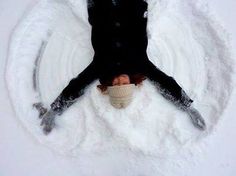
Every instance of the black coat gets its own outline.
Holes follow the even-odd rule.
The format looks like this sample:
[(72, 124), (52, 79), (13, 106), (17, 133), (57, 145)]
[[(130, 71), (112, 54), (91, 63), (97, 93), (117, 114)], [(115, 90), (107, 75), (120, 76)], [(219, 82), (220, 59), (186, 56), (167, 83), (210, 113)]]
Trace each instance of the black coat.
[(68, 85), (51, 105), (51, 108), (60, 114), (74, 102), (79, 97), (83, 94), (86, 87), (92, 82), (98, 78), (102, 84), (121, 74), (126, 74), (130, 75), (135, 74), (141, 74), (145, 76), (155, 83), (161, 94), (168, 99), (184, 107), (189, 106), (192, 101), (185, 93), (172, 77), (170, 77), (158, 69), (148, 58), (146, 52), (148, 41), (146, 30), (147, 24), (147, 10), (148, 4), (143, 0), (88, 0), (88, 20), (92, 27), (92, 33), (91, 37), (94, 54), (93, 60), (88, 67), (75, 78), (71, 80)]
[(89, 21), (92, 26), (92, 44), (95, 52), (94, 59), (95, 64), (97, 72), (96, 76), (97, 76), (102, 84), (109, 79), (111, 79), (115, 76), (121, 74), (129, 74), (143, 73), (144, 69), (143, 64), (148, 61), (146, 53), (147, 44), (148, 42), (146, 32), (147, 18), (144, 17), (144, 14), (147, 10), (147, 3), (141, 0), (120, 0), (115, 3), (116, 4), (112, 3), (112, 0), (94, 0), (88, 10), (89, 17)]

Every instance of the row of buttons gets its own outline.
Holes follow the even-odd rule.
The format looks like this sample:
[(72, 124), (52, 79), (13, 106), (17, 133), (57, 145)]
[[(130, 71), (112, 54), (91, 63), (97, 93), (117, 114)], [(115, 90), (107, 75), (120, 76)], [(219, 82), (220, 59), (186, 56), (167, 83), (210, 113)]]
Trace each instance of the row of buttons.
[[(115, 47), (117, 48), (121, 48), (122, 45), (121, 42), (117, 41), (115, 41)], [(115, 23), (115, 27), (119, 28), (121, 26), (120, 22), (115, 22), (114, 25)], [(120, 62), (116, 62), (116, 65), (119, 66), (122, 64)]]
[[(121, 42), (117, 41), (114, 41), (114, 46), (117, 48), (121, 48), (121, 44), (122, 46)], [(121, 26), (120, 22), (115, 21), (117, 22), (114, 23), (115, 27), (119, 28)]]

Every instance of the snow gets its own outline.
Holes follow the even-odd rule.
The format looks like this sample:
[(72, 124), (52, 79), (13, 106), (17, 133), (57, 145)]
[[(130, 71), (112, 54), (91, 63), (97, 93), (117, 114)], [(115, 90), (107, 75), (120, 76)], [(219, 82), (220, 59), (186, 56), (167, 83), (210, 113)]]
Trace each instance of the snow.
[[(61, 151), (63, 148), (63, 153), (72, 154), (81, 159), (76, 159), (75, 165), (71, 163), (74, 158), (68, 159), (67, 156), (63, 155), (64, 161), (70, 160), (70, 167), (77, 168), (70, 172), (72, 176), (75, 175), (77, 170), (82, 175), (115, 175), (112, 172), (116, 171), (117, 175), (136, 175), (140, 174), (169, 175), (180, 173), (190, 173), (186, 167), (188, 162), (194, 165), (194, 162), (201, 163), (200, 159), (202, 155), (200, 151), (195, 152), (196, 156), (187, 153), (187, 158), (183, 158), (183, 155), (178, 154), (170, 157), (168, 154), (176, 150), (179, 151), (179, 147), (184, 148), (181, 150), (189, 149), (189, 146), (193, 147), (192, 143), (186, 146), (184, 141), (186, 140), (191, 142), (198, 138), (200, 134), (191, 125), (187, 120), (186, 116), (167, 103), (156, 93), (154, 88), (146, 81), (141, 90), (137, 89), (137, 98), (132, 105), (132, 109), (138, 109), (143, 108), (147, 103), (149, 107), (142, 113), (145, 115), (133, 116), (127, 114), (136, 112), (131, 110), (112, 112), (113, 111), (105, 112), (108, 105), (105, 97), (100, 96), (96, 90), (94, 85), (91, 86), (84, 97), (73, 107), (61, 117), (57, 120), (58, 127), (51, 136), (47, 137), (43, 136), (39, 127), (39, 120), (35, 118), (31, 118), (37, 116), (36, 112), (33, 112), (31, 107), (32, 103), (40, 98), (38, 94), (30, 87), (26, 87), (25, 84), (32, 85), (32, 75), (34, 67), (34, 60), (28, 58), (36, 58), (38, 49), (40, 48), (42, 40), (39, 39), (47, 40), (49, 32), (38, 28), (37, 25), (41, 25), (41, 27), (49, 28), (54, 25), (58, 25), (50, 14), (50, 16), (53, 22), (48, 22), (44, 20), (39, 21), (34, 18), (27, 18), (37, 22), (33, 29), (32, 28), (27, 32), (25, 34), (28, 40), (24, 39), (25, 43), (18, 41), (21, 48), (12, 46), (13, 50), (20, 56), (21, 60), (17, 56), (17, 63), (20, 63), (22, 67), (16, 64), (14, 71), (19, 70), (17, 76), (21, 76), (21, 73), (25, 79), (16, 82), (12, 81), (11, 94), (15, 93), (12, 99), (19, 98), (13, 108), (18, 109), (18, 116), (28, 130), (43, 143), (48, 145), (56, 151)], [(185, 51), (186, 57), (183, 57), (183, 53), (174, 52), (180, 49), (173, 47), (172, 51), (166, 52), (163, 48), (163, 42), (159, 41), (153, 41), (160, 45), (156, 48), (160, 48), (158, 52), (152, 52), (150, 46), (149, 53), (156, 63), (158, 65), (166, 72), (177, 76), (175, 76), (179, 82), (183, 81), (182, 85), (189, 91), (194, 91), (193, 86), (195, 84), (199, 86), (193, 93), (189, 92), (192, 97), (195, 93), (195, 97), (200, 103), (201, 97), (203, 97), (211, 93), (218, 93), (224, 88), (226, 88), (226, 96), (213, 97), (216, 99), (210, 100), (208, 98), (206, 104), (215, 105), (214, 111), (217, 110), (221, 111), (223, 109), (222, 104), (214, 100), (223, 100), (227, 102), (230, 91), (230, 87), (226, 86), (228, 81), (223, 84), (224, 79), (218, 81), (220, 82), (219, 87), (217, 85), (215, 90), (205, 93), (199, 83), (190, 80), (195, 80), (196, 75), (202, 78), (201, 81), (207, 78), (204, 73), (192, 73), (193, 79), (188, 80), (188, 76), (186, 77), (183, 76), (185, 72), (176, 72), (173, 67), (172, 62), (173, 62), (171, 54), (180, 54), (179, 58), (187, 58), (187, 56), (191, 56), (192, 61), (197, 61), (187, 73), (193, 70), (198, 66), (203, 72), (208, 70), (203, 68), (204, 60), (198, 63), (200, 51), (196, 52), (198, 56), (192, 55), (192, 52)], [(72, 58), (69, 65), (66, 67), (62, 67), (66, 64), (58, 65), (66, 70), (61, 72), (60, 79), (54, 82), (51, 86), (49, 81), (45, 83), (46, 85), (41, 87), (41, 93), (46, 93), (44, 97), (42, 94), (42, 99), (47, 105), (62, 88), (66, 81), (70, 79), (73, 75), (78, 73), (78, 68), (82, 70), (85, 65), (83, 62), (83, 67), (80, 67), (81, 60), (77, 61)], [(158, 9), (163, 12), (158, 15), (159, 20), (155, 30), (155, 25), (152, 26), (156, 32), (151, 32), (154, 36), (160, 40), (168, 32), (165, 27), (165, 25), (169, 25), (178, 26), (179, 23), (171, 18), (166, 18), (165, 13), (165, 4), (161, 4), (162, 9)], [(214, 33), (214, 29), (219, 30), (219, 27), (215, 28), (214, 24), (210, 23), (209, 24), (214, 26), (213, 31), (210, 31), (211, 36), (205, 35), (201, 36), (197, 35), (198, 37), (203, 37), (207, 47), (212, 46), (212, 48), (222, 49), (223, 53), (226, 52), (227, 57), (227, 50), (223, 48), (225, 45), (224, 41), (219, 40), (213, 41), (210, 40)], [(53, 74), (58, 68), (50, 69), (48, 62), (43, 64), (45, 65), (40, 66), (42, 72), (47, 71), (45, 74), (49, 80), (55, 80), (55, 74)], [(79, 122), (83, 120), (88, 122), (85, 122), (90, 125), (87, 130), (90, 134), (86, 135), (86, 140), (82, 146), (78, 145), (80, 138), (84, 131), (80, 128), (83, 123)], [(204, 112), (210, 128), (208, 132), (211, 134), (211, 127), (215, 128), (217, 120), (220, 116), (214, 116), (206, 115), (206, 111), (203, 107)], [(55, 46), (53, 40), (53, 39), (67, 41), (66, 46), (72, 44), (68, 40), (63, 38), (64, 34), (61, 38), (53, 32), (52, 36), (49, 40), (48, 46)], [(175, 32), (187, 35), (188, 27), (189, 24), (185, 24), (187, 27), (182, 26), (173, 31), (170, 30), (168, 34), (174, 33), (174, 36), (178, 37)], [(111, 142), (111, 148), (104, 148), (107, 144), (104, 140), (105, 135), (110, 139), (117, 140), (120, 136), (121, 140)], [(164, 104), (166, 109), (155, 106), (155, 111), (163, 110), (163, 116), (154, 113), (153, 108), (154, 110), (153, 104)], [(81, 111), (77, 109), (91, 106), (92, 103), (94, 106), (93, 111), (89, 110), (83, 110), (83, 116), (80, 115)], [(180, 60), (176, 63), (182, 63), (178, 66), (181, 71), (187, 71), (181, 68), (185, 64), (189, 65), (187, 61)], [(224, 60), (219, 59), (219, 63), (226, 61), (223, 64), (228, 64), (228, 58), (224, 56), (217, 56)], [(106, 124), (110, 125), (111, 129), (103, 132), (105, 128), (98, 125), (104, 125), (104, 120), (105, 120)], [(195, 39), (188, 34), (188, 39), (193, 39), (185, 42), (193, 44), (197, 43)], [(200, 140), (202, 140), (194, 144), (203, 149), (200, 143), (203, 139), (202, 138), (210, 139), (210, 137), (206, 138), (204, 134)], [(154, 132), (151, 130), (157, 130), (166, 133), (154, 136)], [(23, 21), (21, 24), (22, 28), (18, 27), (17, 31), (20, 37), (23, 34), (18, 30), (24, 28)], [(140, 103), (144, 95), (146, 99), (150, 99), (153, 101), (149, 102), (150, 101)], [(95, 150), (100, 155), (94, 155), (89, 152)], [(59, 14), (57, 10), (53, 11), (47, 9), (50, 13)], [(111, 163), (109, 169), (104, 168), (106, 163)], [(155, 126), (154, 121), (162, 122), (159, 126)], [(134, 152), (127, 151), (123, 151), (123, 149), (128, 147)], [(223, 78), (230, 78), (230, 76), (226, 74), (231, 72), (227, 71)], [(65, 9), (61, 8), (57, 8), (59, 12), (65, 12)], [(216, 39), (217, 35), (222, 40), (222, 35), (217, 34), (212, 38)], [(217, 64), (212, 61), (209, 63), (216, 68)], [(156, 56), (159, 58), (168, 58), (164, 60), (155, 60)], [(43, 16), (39, 12), (41, 20), (48, 16), (47, 15)], [(108, 132), (113, 132), (119, 137), (108, 134)], [(178, 138), (172, 141), (169, 138), (175, 136)], [(33, 10), (33, 14), (37, 17), (37, 10)], [(201, 108), (202, 104), (195, 104), (200, 110)], [(212, 72), (217, 75), (222, 75), (221, 72)], [(47, 87), (51, 88), (50, 95), (47, 91)], [(97, 166), (97, 172), (93, 174), (95, 166)], [(149, 120), (145, 118), (147, 114), (151, 117)], [(19, 88), (20, 91), (14, 91), (13, 88)], [(99, 120), (95, 114), (101, 114)], [(199, 34), (197, 26), (195, 27), (196, 33)], [(74, 67), (74, 71), (70, 72), (67, 71)], [(95, 102), (93, 97), (97, 97), (98, 102)], [(36, 34), (30, 35), (32, 29)], [(122, 151), (115, 151), (115, 149), (121, 149), (123, 146)], [(82, 149), (87, 151), (87, 153), (79, 151)], [(148, 98), (148, 94), (152, 95), (156, 95), (156, 97), (150, 96)], [(23, 111), (25, 106), (29, 111)], [(150, 129), (150, 133), (146, 134), (144, 133), (149, 131), (146, 129)], [(175, 145), (179, 139), (180, 140), (180, 144)], [(62, 29), (59, 28), (57, 33), (60, 33)], [(11, 42), (16, 46), (17, 46), (17, 42)], [(10, 72), (11, 79), (15, 79)], [(104, 145), (97, 146), (98, 142)], [(210, 58), (214, 56), (215, 52), (213, 52)], [(117, 144), (124, 144), (124, 146), (115, 145)], [(12, 38), (17, 40), (20, 38), (16, 37)], [(166, 56), (166, 53), (170, 53), (170, 56)], [(130, 118), (128, 118), (121, 114), (125, 114)], [(170, 141), (170, 145), (164, 145)], [(81, 19), (86, 19), (82, 12), (83, 18)], [(185, 46), (180, 37), (181, 43)], [(227, 167), (227, 164), (226, 164), (221, 167)], [(176, 47), (176, 42), (172, 44)], [(14, 56), (14, 51), (10, 53)], [(16, 63), (16, 59), (12, 62), (12, 63)], [(21, 86), (21, 85), (25, 89), (25, 93)], [(19, 99), (22, 101), (25, 103), (20, 103)], [(75, 113), (79, 117), (74, 117)], [(95, 133), (99, 131), (101, 135)], [(171, 132), (168, 136), (166, 132)], [(106, 157), (102, 156), (106, 152)], [(127, 158), (125, 163), (123, 158)], [(170, 112), (177, 115), (173, 116)], [(176, 12), (171, 12), (175, 15), (176, 15)], [(178, 17), (179, 20), (184, 17)], [(166, 128), (167, 127), (169, 123), (170, 128)], [(69, 134), (78, 134), (76, 135), (67, 135)], [(54, 140), (59, 137), (60, 140)], [(83, 61), (88, 63), (89, 60)], [(54, 3), (52, 7), (56, 7)], [(163, 18), (159, 15), (163, 14)], [(212, 80), (216, 77), (212, 76)], [(140, 119), (131, 118), (133, 117), (139, 118)], [(158, 145), (154, 145), (156, 141)], [(151, 156), (147, 156), (147, 154), (151, 154)], [(58, 155), (54, 157), (58, 159)], [(86, 160), (82, 160), (83, 156)], [(90, 167), (90, 171), (86, 168)], [(202, 20), (197, 24), (202, 23)], [(62, 61), (65, 61), (62, 56)], [(226, 65), (226, 68), (231, 68)], [(134, 128), (133, 123), (136, 123)], [(183, 127), (183, 130), (178, 128)], [(160, 153), (161, 149), (165, 151), (161, 152)], [(160, 157), (153, 156), (154, 154)], [(89, 160), (89, 155), (92, 160)], [(219, 83), (214, 81), (213, 81), (213, 83)], [(216, 121), (213, 120), (217, 117)], [(101, 118), (103, 121), (100, 123)], [(185, 172), (183, 168), (186, 168)], [(80, 10), (77, 14), (81, 12)]]

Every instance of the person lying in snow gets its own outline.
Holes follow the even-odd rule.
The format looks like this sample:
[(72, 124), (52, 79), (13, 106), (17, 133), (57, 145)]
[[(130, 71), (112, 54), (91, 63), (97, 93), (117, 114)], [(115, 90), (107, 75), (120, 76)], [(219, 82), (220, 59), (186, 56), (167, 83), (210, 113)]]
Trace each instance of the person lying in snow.
[(94, 54), (93, 60), (85, 70), (80, 73), (77, 77), (71, 80), (61, 93), (51, 105), (51, 109), (40, 114), (42, 118), (42, 124), (44, 133), (47, 134), (52, 130), (55, 125), (55, 116), (60, 115), (82, 95), (89, 84), (99, 78), (100, 83), (102, 84), (97, 87), (104, 93), (109, 93), (111, 104), (116, 108), (126, 108), (132, 100), (132, 93), (134, 86), (142, 83), (142, 81), (148, 78), (157, 88), (162, 95), (168, 100), (169, 100), (182, 110), (189, 114), (194, 126), (203, 131), (206, 127), (204, 120), (196, 109), (192, 105), (193, 100), (187, 96), (185, 92), (177, 83), (173, 78), (167, 75), (160, 70), (149, 60), (146, 52), (148, 41), (146, 30), (147, 22), (147, 9), (148, 5), (146, 1), (142, 0), (87, 0), (88, 16), (88, 20), (92, 27), (92, 33), (91, 37)]

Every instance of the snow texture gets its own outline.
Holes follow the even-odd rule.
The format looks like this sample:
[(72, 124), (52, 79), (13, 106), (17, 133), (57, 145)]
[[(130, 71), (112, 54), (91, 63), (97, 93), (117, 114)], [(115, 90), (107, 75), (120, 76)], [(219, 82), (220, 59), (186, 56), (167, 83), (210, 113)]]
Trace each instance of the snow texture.
[[(209, 13), (206, 5), (200, 1), (184, 0), (148, 0), (148, 14), (148, 25), (147, 29), (149, 40), (147, 52), (151, 61), (167, 74), (175, 78), (194, 101), (194, 105), (201, 113), (205, 119), (208, 129), (204, 132), (195, 129), (186, 113), (179, 110), (171, 103), (162, 97), (153, 84), (146, 79), (142, 86), (135, 89), (133, 102), (125, 109), (119, 110), (114, 108), (110, 105), (108, 96), (101, 94), (97, 89), (98, 81), (91, 84), (86, 90), (84, 95), (64, 113), (56, 118), (56, 126), (48, 137), (44, 135), (40, 126), (39, 112), (33, 107), (34, 103), (42, 102), (47, 108), (72, 78), (82, 71), (92, 60), (93, 54), (90, 38), (91, 27), (88, 22), (86, 0), (41, 0), (31, 11), (25, 19), (20, 23), (12, 36), (6, 74), (8, 89), (16, 114), (26, 129), (43, 144), (64, 155), (78, 157), (82, 154), (89, 153), (104, 155), (114, 152), (128, 152), (127, 157), (131, 158), (130, 165), (136, 165), (136, 159), (140, 157), (150, 157), (150, 169), (153, 165), (153, 175), (170, 175), (185, 162), (189, 162), (192, 155), (199, 155), (204, 148), (204, 140), (213, 132), (222, 116), (223, 111), (227, 105), (233, 88), (232, 78), (234, 65), (230, 52), (230, 47), (227, 36), (224, 30)], [(133, 175), (128, 171), (124, 171), (123, 175)], [(167, 172), (163, 173), (164, 166), (168, 168)], [(159, 163), (158, 167), (154, 165), (155, 161)], [(178, 163), (173, 161), (177, 158)]]

